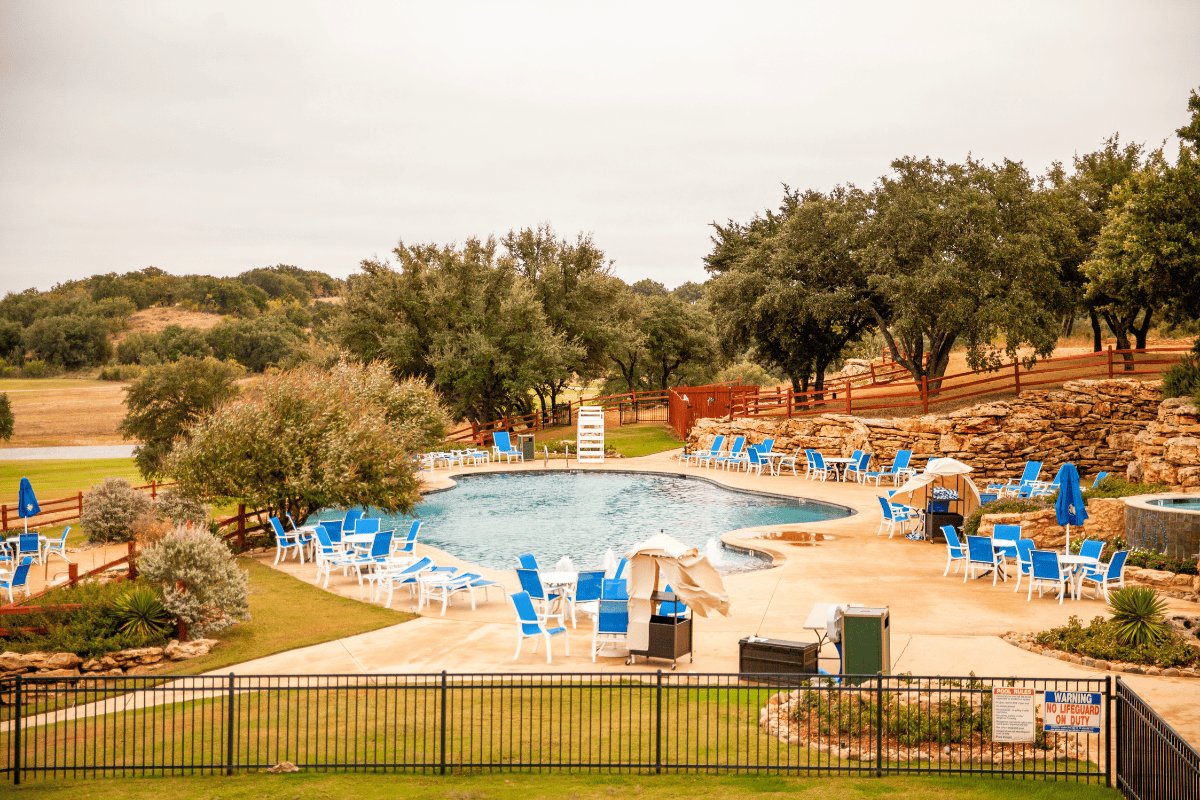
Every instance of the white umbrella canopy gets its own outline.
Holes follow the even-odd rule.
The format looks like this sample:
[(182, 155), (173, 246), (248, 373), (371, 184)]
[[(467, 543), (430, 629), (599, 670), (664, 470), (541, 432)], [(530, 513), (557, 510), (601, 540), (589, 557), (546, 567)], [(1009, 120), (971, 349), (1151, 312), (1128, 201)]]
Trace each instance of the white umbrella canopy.
[(969, 476), (974, 469), (963, 462), (950, 458), (939, 458), (927, 467), (924, 472), (914, 475), (899, 488), (891, 498), (891, 502), (924, 508), (932, 498), (932, 489), (938, 487), (956, 491), (963, 505), (962, 517), (969, 517), (981, 504), (978, 490)]
[(713, 611), (728, 616), (730, 601), (720, 576), (705, 556), (697, 550), (667, 535), (660, 533), (630, 549), (624, 556), (629, 559), (629, 622), (628, 645), (631, 650), (643, 650), (647, 647), (650, 621), (653, 611), (652, 593), (658, 590), (659, 584), (671, 586), (673, 592), (697, 614), (705, 618)]

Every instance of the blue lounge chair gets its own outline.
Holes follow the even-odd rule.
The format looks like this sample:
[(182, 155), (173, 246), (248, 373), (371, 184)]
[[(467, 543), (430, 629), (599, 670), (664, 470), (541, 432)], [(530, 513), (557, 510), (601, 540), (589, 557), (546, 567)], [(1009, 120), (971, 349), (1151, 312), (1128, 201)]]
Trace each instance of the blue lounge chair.
[(534, 570), (538, 570), (539, 567), (535, 557), (530, 553), (526, 553), (518, 556), (518, 565), (520, 569)]
[(447, 608), (455, 594), (466, 593), (470, 596), (472, 612), (476, 609), (475, 589), (482, 589), (487, 600), (486, 590), (490, 588), (498, 588), (503, 594), (503, 586), (497, 582), (485, 579), (480, 574), (471, 572), (463, 572), (450, 575), (443, 580), (421, 582), (422, 597), (419, 604), (423, 605), (440, 599), (442, 603), (442, 610), (440, 616), (444, 616)]
[(1032, 560), (1031, 553), (1034, 548), (1034, 544), (1032, 540), (1022, 538), (1017, 541), (1018, 557), (1018, 577), (1014, 591), (1015, 594), (1019, 589), (1022, 577), (1031, 574), (1032, 566)]
[(738, 436), (735, 439), (728, 454), (713, 459), (711, 463), (713, 467), (722, 466), (727, 470), (730, 463), (740, 461), (742, 457), (742, 453), (745, 443), (745, 436)]
[(1038, 481), (1032, 482), (1021, 487), (1017, 495), (1022, 498), (1026, 498), (1045, 497), (1055, 495), (1059, 491), (1060, 481), (1060, 477), (1056, 474), (1054, 480), (1049, 483)]
[(500, 456), (504, 456), (509, 464), (515, 457), (520, 463), (524, 460), (522, 450), (514, 449), (511, 445), (509, 433), (502, 431), (497, 431), (493, 433), (494, 452), (498, 460)]
[(580, 572), (573, 592), (570, 597), (572, 620), (573, 627), (575, 627), (575, 618), (577, 609), (588, 615), (598, 614), (598, 605), (602, 595), (602, 591), (605, 574), (603, 570)]
[(858, 452), (857, 461), (851, 463), (846, 466), (845, 473), (855, 477), (856, 482), (863, 483), (868, 473), (868, 467), (872, 454), (868, 452)]
[(989, 484), (986, 489), (990, 492), (996, 492), (999, 496), (1012, 495), (1019, 495), (1021, 491), (1031, 484), (1036, 483), (1042, 468), (1042, 461), (1027, 461), (1021, 477), (1017, 479), (1010, 479), (1008, 483), (1002, 484)]
[[(656, 612), (658, 616), (673, 617), (686, 617), (688, 612), (688, 607), (684, 602), (677, 597), (675, 601), (665, 601), (660, 603)], [(671, 586), (668, 583), (665, 588), (665, 592), (673, 593)]]
[(880, 496), (878, 499), (881, 505), (882, 517), (877, 535), (881, 535), (885, 524), (889, 529), (889, 538), (893, 538), (896, 532), (897, 525), (899, 525), (901, 533), (904, 533), (905, 524), (917, 518), (916, 510), (910, 507), (891, 503), (888, 498)]
[(1100, 471), (1096, 476), (1092, 488), (1098, 488), (1100, 485), (1108, 475), (1108, 472), (1104, 471)]
[(955, 564), (955, 575), (959, 566), (959, 562), (965, 563), (967, 558), (957, 533), (954, 527), (950, 525), (943, 525), (942, 529), (947, 545), (948, 557), (947, 564), (943, 576), (947, 576), (949, 574), (951, 562)]
[(20, 564), (10, 577), (0, 579), (0, 589), (7, 591), (8, 600), (10, 604), (14, 601), (13, 590), (17, 588), (23, 589), (26, 596), (29, 596), (28, 580), (28, 576), (33, 560), (32, 556), (25, 556)]
[(67, 539), (71, 526), (66, 526), (59, 539), (47, 539), (44, 545), (43, 551), (43, 555), (47, 563), (50, 555), (57, 555), (65, 561), (72, 563), (65, 553), (65, 548)]
[(415, 553), (415, 547), (422, 522), (421, 520), (414, 520), (404, 538), (395, 537), (398, 541), (394, 542), (393, 551), (393, 556), (411, 555)]
[(627, 641), (629, 619), (628, 612), (628, 597), (610, 597), (606, 596), (599, 601), (592, 642), (592, 661), (595, 662), (597, 656), (605, 646), (612, 644), (623, 644)]
[(725, 435), (717, 435), (714, 439), (708, 451), (697, 451), (680, 457), (680, 461), (685, 465), (694, 462), (698, 466), (706, 460), (719, 456), (722, 447), (725, 439)]
[(1044, 589), (1047, 584), (1055, 585), (1060, 606), (1068, 590), (1068, 585), (1070, 581), (1070, 570), (1065, 570), (1061, 567), (1056, 551), (1031, 550), (1031, 573), (1027, 601), (1031, 601), (1033, 586), (1038, 585), (1039, 598), (1041, 597)]
[(887, 468), (879, 472), (864, 472), (864, 481), (874, 479), (878, 487), (882, 478), (890, 478), (896, 487), (914, 472), (909, 466), (912, 454), (911, 450), (898, 450), (892, 464)]
[(286, 559), (287, 553), (295, 553), (299, 560), (300, 564), (304, 564), (304, 549), (297, 532), (286, 532), (277, 517), (269, 517), (269, 523), (275, 535), (277, 548), (274, 564), (278, 565), (281, 558)]
[(377, 591), (387, 593), (387, 600), (384, 607), (390, 607), (396, 586), (409, 586), (411, 596), (417, 584), (419, 575), (435, 570), (432, 559), (424, 557), (401, 569), (382, 576), (377, 582), (378, 586)]
[[(563, 615), (537, 614), (531, 598), (527, 592), (522, 591), (510, 596), (518, 618), (518, 641), (514, 661), (519, 658), (523, 642), (527, 638), (535, 638), (533, 652), (536, 653), (539, 637), (545, 638), (547, 663), (551, 663), (551, 637), (560, 634), (567, 634), (565, 624), (547, 628), (546, 619), (558, 619), (561, 623)], [(564, 636), (565, 654), (569, 657), (569, 638)]]
[[(1114, 553), (1108, 565), (1101, 564), (1084, 573), (1081, 579), (1081, 590), (1083, 583), (1088, 582), (1095, 584), (1099, 589), (1106, 602), (1108, 598), (1108, 588), (1124, 588), (1124, 574), (1127, 557), (1130, 551), (1123, 550)], [(1091, 597), (1096, 598), (1095, 593)]]
[(993, 540), (989, 537), (967, 535), (967, 556), (966, 569), (964, 573), (964, 583), (970, 578), (974, 578), (977, 571), (982, 570), (990, 570), (993, 575), (993, 587), (995, 584), (1004, 565), (999, 553), (993, 548)]

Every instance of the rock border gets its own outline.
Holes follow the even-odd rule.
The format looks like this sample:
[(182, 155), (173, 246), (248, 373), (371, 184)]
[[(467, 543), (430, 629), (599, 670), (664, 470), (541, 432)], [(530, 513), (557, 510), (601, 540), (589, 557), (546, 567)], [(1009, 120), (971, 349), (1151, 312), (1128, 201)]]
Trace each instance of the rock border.
[(1033, 654), (1058, 660), (1089, 668), (1110, 672), (1165, 677), (1200, 678), (1200, 670), (1195, 667), (1179, 668), (1165, 668), (1091, 658), (1046, 647), (1036, 643), (1036, 634), (1029, 632), (1008, 632), (1000, 637), (1002, 641)]
[(208, 654), (218, 641), (210, 639), (195, 639), (183, 642), (173, 639), (164, 647), (136, 648), (113, 652), (97, 658), (85, 659), (74, 653), (67, 652), (49, 653), (40, 652), (20, 653), (10, 651), (0, 654), (0, 678), (21, 674), (36, 677), (72, 677), (137, 675), (155, 671), (167, 663), (181, 661)]

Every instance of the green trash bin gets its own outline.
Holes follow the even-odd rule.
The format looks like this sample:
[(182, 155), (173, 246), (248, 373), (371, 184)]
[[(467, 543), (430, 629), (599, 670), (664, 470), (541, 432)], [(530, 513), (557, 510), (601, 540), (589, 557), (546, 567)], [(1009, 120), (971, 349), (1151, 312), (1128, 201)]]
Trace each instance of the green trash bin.
[(532, 461), (535, 457), (534, 435), (518, 435), (519, 447), (522, 453), (524, 461)]
[[(873, 676), (878, 673), (890, 675), (890, 616), (888, 608), (850, 607), (845, 610), (842, 619), (842, 645), (843, 674)], [(864, 679), (851, 679), (852, 684), (861, 683)]]

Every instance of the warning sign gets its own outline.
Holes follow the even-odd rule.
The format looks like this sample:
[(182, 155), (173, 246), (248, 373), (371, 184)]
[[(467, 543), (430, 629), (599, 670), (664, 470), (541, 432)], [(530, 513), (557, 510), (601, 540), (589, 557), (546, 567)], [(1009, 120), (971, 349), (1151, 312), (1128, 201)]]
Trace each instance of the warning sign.
[(1030, 743), (1035, 741), (1035, 715), (1034, 688), (992, 687), (992, 740), (996, 742)]
[(1051, 691), (1045, 691), (1045, 703), (1043, 729), (1047, 732), (1101, 733), (1102, 693)]

